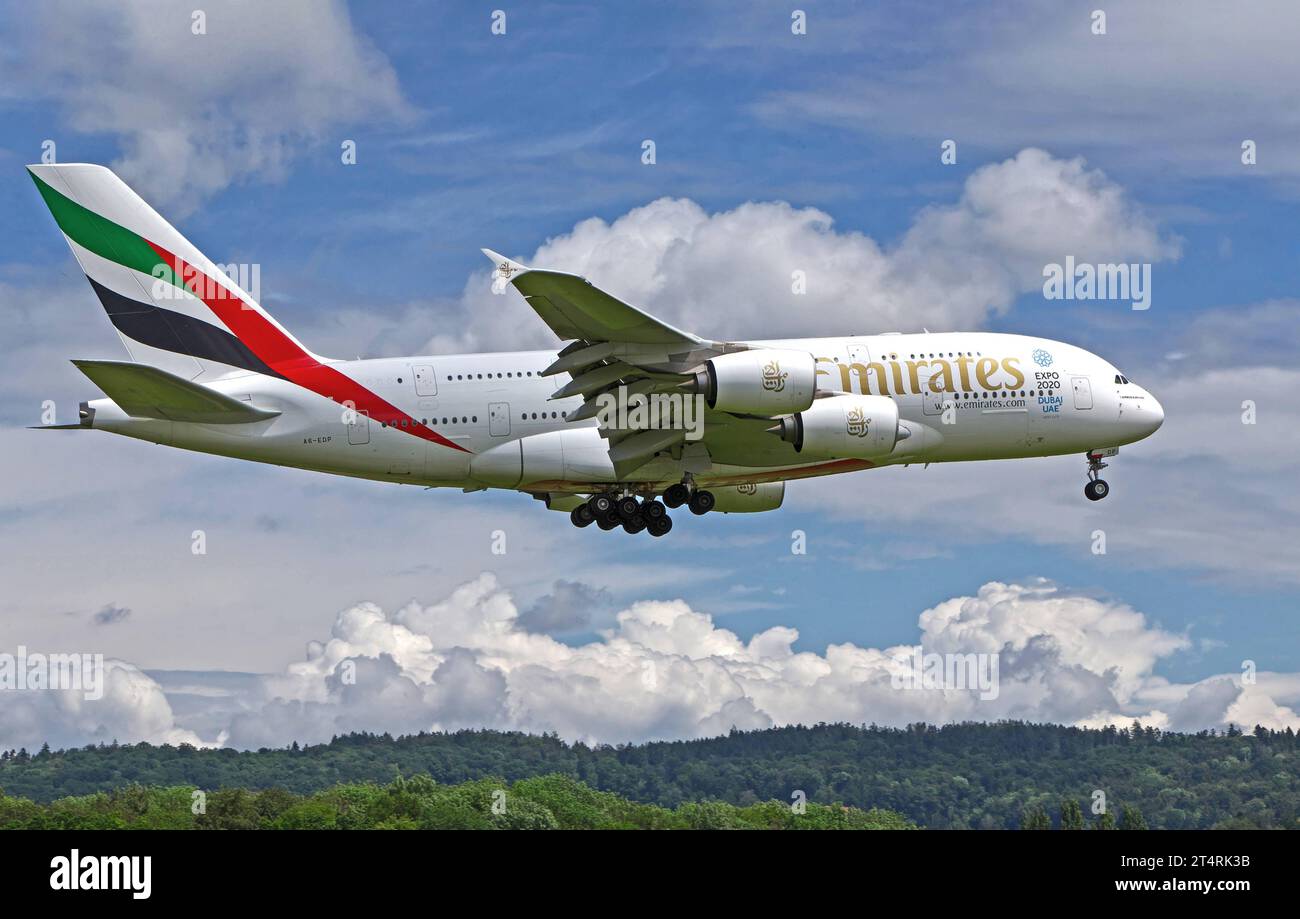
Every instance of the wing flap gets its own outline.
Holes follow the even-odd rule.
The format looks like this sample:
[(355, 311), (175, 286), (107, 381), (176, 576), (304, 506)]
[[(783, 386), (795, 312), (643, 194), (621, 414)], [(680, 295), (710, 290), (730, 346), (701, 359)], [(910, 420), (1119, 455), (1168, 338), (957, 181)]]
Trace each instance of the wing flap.
[(256, 422), (276, 417), (279, 412), (259, 408), (156, 367), (131, 362), (98, 360), (73, 360), (74, 364), (127, 414), (136, 417), (206, 424), (232, 424)]
[(684, 441), (685, 432), (680, 430), (648, 430), (625, 437), (609, 449), (609, 457), (614, 466), (616, 476), (622, 478), (649, 462), (655, 455)]

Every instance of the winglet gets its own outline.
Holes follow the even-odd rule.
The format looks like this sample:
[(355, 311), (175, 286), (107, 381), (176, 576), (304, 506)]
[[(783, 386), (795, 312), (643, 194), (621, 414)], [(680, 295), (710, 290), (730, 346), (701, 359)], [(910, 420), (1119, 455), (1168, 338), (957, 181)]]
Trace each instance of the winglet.
[(527, 266), (523, 265), (487, 248), (481, 248), (482, 253), (493, 262), (495, 269), (492, 275), (492, 285), (494, 292), (499, 292), (517, 276), (530, 270)]

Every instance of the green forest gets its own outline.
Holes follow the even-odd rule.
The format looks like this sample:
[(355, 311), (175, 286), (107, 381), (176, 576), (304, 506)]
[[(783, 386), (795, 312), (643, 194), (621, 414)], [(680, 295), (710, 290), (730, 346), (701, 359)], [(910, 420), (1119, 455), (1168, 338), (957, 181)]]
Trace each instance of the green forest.
[[(237, 819), (270, 826), (310, 813), (346, 824), (347, 801), (416, 794), (428, 798), (433, 812), (501, 824), (495, 818), (544, 821), (548, 810), (558, 826), (570, 826), (568, 809), (540, 796), (540, 789), (565, 789), (618, 826), (696, 826), (711, 819), (738, 826), (787, 825), (777, 818), (802, 799), (815, 819), (936, 828), (1155, 828), (1300, 828), (1297, 736), (1291, 731), (1167, 733), (1141, 727), (1092, 729), (1006, 722), (896, 728), (829, 724), (740, 732), (711, 739), (604, 746), (565, 743), (555, 736), (489, 731), (465, 731), (404, 736), (350, 734), (319, 745), (245, 751), (166, 746), (105, 744), (61, 751), (4, 751), (0, 756), (0, 825), (21, 826), (65, 812), (123, 820), (164, 807), (150, 803), (184, 799), (184, 825), (207, 826), (190, 813), (189, 797), (196, 788), (208, 797), (208, 820), (226, 812), (241, 814)], [(513, 817), (480, 808), (482, 796), (506, 787), (526, 805)], [(369, 810), (366, 818), (431, 825), (413, 810)]]
[(0, 795), (0, 829), (776, 829), (910, 829), (916, 827), (897, 813), (809, 803), (798, 806), (772, 801), (740, 807), (717, 801), (682, 804), (673, 809), (630, 801), (615, 794), (594, 790), (568, 776), (552, 775), (520, 780), (512, 784), (490, 778), (444, 786), (423, 774), (382, 784), (368, 783), (341, 784), (304, 796), (278, 788), (255, 791), (239, 788), (205, 792), (188, 786), (150, 787), (133, 784), (111, 792), (61, 798), (47, 804)]

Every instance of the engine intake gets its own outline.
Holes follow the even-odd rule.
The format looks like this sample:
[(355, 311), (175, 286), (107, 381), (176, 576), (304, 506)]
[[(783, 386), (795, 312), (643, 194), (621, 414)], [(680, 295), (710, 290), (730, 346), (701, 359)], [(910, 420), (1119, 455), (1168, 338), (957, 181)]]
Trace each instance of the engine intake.
[(794, 446), (796, 451), (812, 458), (831, 459), (868, 459), (882, 457), (892, 452), (897, 442), (910, 436), (910, 430), (900, 427), (898, 405), (890, 398), (879, 396), (839, 395), (816, 400), (810, 408), (786, 417), (770, 430)]
[(692, 389), (703, 394), (709, 407), (724, 412), (743, 414), (774, 415), (803, 411), (812, 405), (816, 390), (816, 360), (810, 352), (783, 349), (757, 349), (721, 355), (706, 362), (704, 369), (697, 373)]

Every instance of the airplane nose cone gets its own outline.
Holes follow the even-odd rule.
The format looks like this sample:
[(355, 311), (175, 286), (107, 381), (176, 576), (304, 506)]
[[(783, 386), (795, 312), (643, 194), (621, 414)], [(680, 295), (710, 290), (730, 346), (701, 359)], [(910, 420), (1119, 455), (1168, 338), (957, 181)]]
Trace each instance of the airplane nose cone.
[(1145, 438), (1156, 432), (1162, 425), (1165, 417), (1163, 408), (1157, 399), (1149, 393), (1144, 393), (1144, 398), (1131, 409), (1126, 411), (1126, 419), (1133, 427), (1140, 438)]

